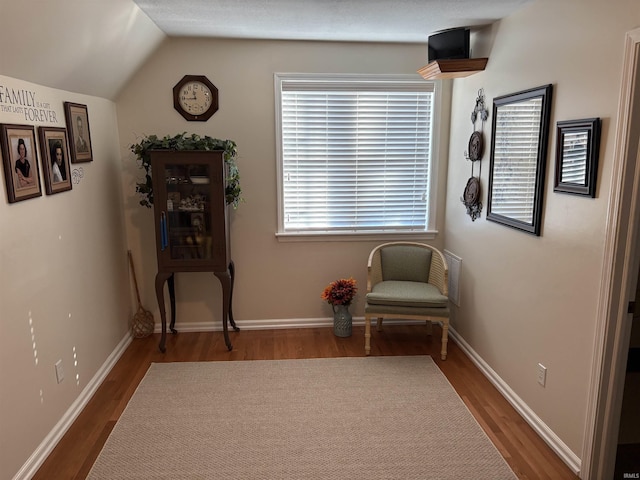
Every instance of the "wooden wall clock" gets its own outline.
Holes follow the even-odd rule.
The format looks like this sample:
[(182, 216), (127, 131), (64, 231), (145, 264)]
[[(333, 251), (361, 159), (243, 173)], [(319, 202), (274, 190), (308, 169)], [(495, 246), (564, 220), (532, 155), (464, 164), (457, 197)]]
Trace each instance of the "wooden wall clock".
[(218, 109), (218, 90), (204, 75), (185, 75), (173, 88), (173, 93), (174, 107), (187, 121), (207, 121)]

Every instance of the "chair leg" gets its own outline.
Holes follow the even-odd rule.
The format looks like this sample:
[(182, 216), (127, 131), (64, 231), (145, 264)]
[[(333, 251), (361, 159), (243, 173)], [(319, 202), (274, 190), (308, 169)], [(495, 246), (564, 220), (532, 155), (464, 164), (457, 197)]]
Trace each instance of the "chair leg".
[(428, 320), (426, 321), (427, 329), (427, 335), (430, 336), (432, 335), (432, 322)]
[(442, 342), (441, 354), (441, 358), (442, 360), (446, 360), (447, 354), (448, 332), (449, 326), (449, 320), (447, 319), (442, 321), (442, 337), (441, 344)]
[(383, 319), (382, 317), (378, 317), (376, 327), (377, 331), (382, 331), (382, 323)]
[(371, 331), (371, 320), (370, 316), (366, 315), (365, 316), (365, 355), (370, 355), (370, 351), (371, 349), (370, 345)]

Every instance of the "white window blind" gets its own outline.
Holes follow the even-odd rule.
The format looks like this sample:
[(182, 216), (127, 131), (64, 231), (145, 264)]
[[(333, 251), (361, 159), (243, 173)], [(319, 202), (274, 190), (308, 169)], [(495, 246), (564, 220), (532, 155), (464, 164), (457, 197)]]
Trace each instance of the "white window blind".
[(540, 134), (542, 98), (533, 98), (527, 100), (498, 107), (499, 115), (503, 122), (498, 121), (495, 127), (494, 163), (491, 212), (527, 223), (533, 223), (533, 216), (538, 152)]
[(434, 84), (423, 81), (408, 82), (370, 81), (335, 81), (282, 79), (280, 83), (280, 112), (282, 223), (281, 227), (285, 232), (392, 231), (425, 231), (428, 224), (429, 200), (429, 183), (432, 143)]

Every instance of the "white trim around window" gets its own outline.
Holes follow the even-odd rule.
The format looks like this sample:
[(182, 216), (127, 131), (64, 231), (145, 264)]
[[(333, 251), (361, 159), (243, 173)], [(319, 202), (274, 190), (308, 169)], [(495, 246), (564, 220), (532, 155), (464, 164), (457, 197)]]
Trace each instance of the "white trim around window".
[(392, 237), (396, 239), (435, 238), (436, 228), (439, 120), (441, 109), (439, 83), (426, 81), (418, 75), (351, 75), (275, 73), (275, 82), (278, 209), (278, 238), (283, 241), (316, 240), (374, 240)]

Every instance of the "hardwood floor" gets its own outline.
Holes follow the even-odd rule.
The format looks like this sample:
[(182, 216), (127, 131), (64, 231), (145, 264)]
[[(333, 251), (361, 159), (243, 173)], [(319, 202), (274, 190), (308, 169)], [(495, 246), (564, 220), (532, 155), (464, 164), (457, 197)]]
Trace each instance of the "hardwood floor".
[[(33, 479), (84, 479), (88, 473), (120, 415), (152, 362), (211, 361), (229, 361), (364, 356), (364, 327), (353, 327), (353, 335), (347, 339), (333, 336), (332, 328), (239, 331), (230, 333), (234, 348), (232, 352), (227, 352), (221, 332), (185, 333), (170, 335), (167, 340), (167, 351), (164, 355), (157, 349), (159, 334), (133, 341), (80, 415), (35, 475)], [(446, 361), (440, 361), (439, 327), (434, 326), (432, 337), (426, 337), (426, 327), (384, 325), (384, 331), (372, 333), (372, 355), (430, 355), (448, 379), (494, 444), (520, 479), (578, 479), (519, 415), (451, 340), (448, 345), (448, 357)]]

